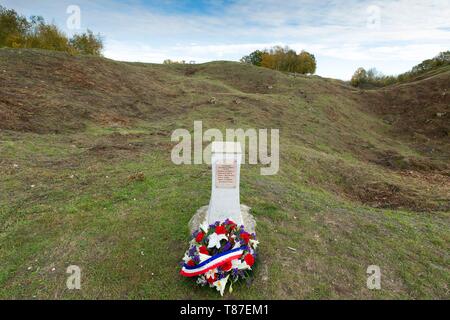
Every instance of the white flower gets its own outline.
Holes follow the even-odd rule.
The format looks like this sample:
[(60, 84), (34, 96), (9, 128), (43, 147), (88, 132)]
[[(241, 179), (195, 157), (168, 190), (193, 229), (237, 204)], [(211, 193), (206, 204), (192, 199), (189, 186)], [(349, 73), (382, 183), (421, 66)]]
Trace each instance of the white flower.
[(239, 258), (237, 259), (232, 260), (232, 269), (238, 268), (236, 269), (240, 270), (244, 270), (249, 269), (251, 270), (251, 268), (245, 261), (241, 261)]
[(213, 278), (214, 278), (215, 274), (219, 271), (218, 270), (217, 268), (213, 269), (212, 269), (206, 272), (205, 275), (206, 279)]
[(235, 242), (235, 243), (232, 249), (236, 249), (240, 247), (241, 247), (241, 246), (240, 242)]
[(208, 248), (212, 248), (215, 247), (218, 249), (220, 249), (221, 244), (220, 243), (221, 240), (228, 240), (227, 236), (225, 234), (221, 234), (219, 235), (216, 233), (214, 233), (209, 236)]
[(199, 253), (200, 263), (201, 263), (206, 260), (210, 258), (211, 258), (211, 256), (206, 254)]
[(250, 246), (254, 249), (256, 249), (259, 243), (259, 241), (251, 239), (249, 240)]
[(188, 254), (188, 252), (186, 252), (182, 260), (186, 263), (191, 260), (191, 259)]
[(196, 282), (198, 282), (196, 283), (200, 285), (204, 285), (208, 282), (207, 281), (203, 276), (199, 276), (201, 277), (198, 277)]
[(223, 278), (220, 280), (214, 282), (213, 284), (219, 292), (221, 292), (220, 293), (222, 297), (226, 286), (227, 280), (228, 282), (229, 274), (227, 277)]
[(205, 220), (200, 226), (200, 228), (205, 234), (208, 233), (209, 227), (208, 223)]

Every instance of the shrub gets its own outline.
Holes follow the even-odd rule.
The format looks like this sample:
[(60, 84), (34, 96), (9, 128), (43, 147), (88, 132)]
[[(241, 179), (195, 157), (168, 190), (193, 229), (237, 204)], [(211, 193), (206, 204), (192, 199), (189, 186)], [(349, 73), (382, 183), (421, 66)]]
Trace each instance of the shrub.
[(71, 46), (81, 54), (100, 55), (103, 48), (103, 42), (100, 34), (94, 35), (92, 31), (88, 29), (87, 32), (79, 35), (74, 35), (69, 41)]
[(361, 67), (356, 70), (351, 79), (351, 85), (358, 87), (367, 82), (367, 71), (363, 68)]
[(64, 33), (59, 30), (56, 25), (50, 24), (46, 24), (42, 17), (32, 17), (29, 30), (24, 37), (26, 39), (24, 47), (31, 48), (38, 48), (42, 49), (51, 50), (71, 52), (69, 41)]
[(103, 42), (100, 35), (95, 35), (89, 30), (85, 33), (74, 35), (70, 40), (55, 24), (47, 24), (43, 18), (39, 16), (33, 16), (28, 20), (24, 17), (20, 15), (14, 10), (5, 8), (0, 5), (0, 47), (23, 48), (35, 48), (68, 52), (72, 54), (85, 54), (100, 55), (103, 48)]
[(264, 52), (259, 50), (257, 50), (253, 52), (246, 56), (242, 57), (240, 61), (243, 63), (251, 64), (257, 66), (261, 66), (262, 59)]
[(5, 7), (0, 6), (0, 47), (17, 47), (22, 46), (25, 41), (24, 36), (29, 28), (30, 27), (29, 23), (25, 17), (18, 15), (16, 11), (4, 8)]
[(186, 61), (184, 60), (179, 61), (175, 61), (168, 59), (167, 59), (163, 61), (163, 64), (186, 64)]
[(415, 77), (443, 66), (450, 65), (450, 51), (440, 52), (435, 58), (425, 60), (419, 64), (415, 66), (409, 71), (397, 76), (386, 76), (379, 72), (374, 68), (370, 69), (367, 71), (363, 68), (358, 68), (352, 77), (350, 82), (352, 86), (359, 87), (381, 87), (412, 80)]
[(249, 63), (258, 66), (260, 66), (276, 70), (281, 71), (305, 74), (313, 74), (316, 70), (316, 61), (314, 56), (306, 51), (302, 51), (298, 54), (287, 46), (285, 47), (276, 46), (270, 49), (262, 51), (256, 50), (249, 55), (242, 58), (240, 62)]

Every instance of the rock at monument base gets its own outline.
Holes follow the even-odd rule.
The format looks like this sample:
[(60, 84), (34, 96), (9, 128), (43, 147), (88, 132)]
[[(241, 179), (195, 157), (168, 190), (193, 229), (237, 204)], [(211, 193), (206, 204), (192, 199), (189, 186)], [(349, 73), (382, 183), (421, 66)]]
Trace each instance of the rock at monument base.
[[(208, 205), (202, 207), (198, 209), (194, 216), (193, 216), (189, 222), (189, 229), (191, 233), (198, 229), (201, 224), (206, 221), (207, 217)], [(243, 220), (244, 225), (246, 230), (251, 233), (255, 233), (256, 229), (256, 221), (254, 217), (250, 213), (251, 208), (245, 205), (241, 205), (241, 212)]]

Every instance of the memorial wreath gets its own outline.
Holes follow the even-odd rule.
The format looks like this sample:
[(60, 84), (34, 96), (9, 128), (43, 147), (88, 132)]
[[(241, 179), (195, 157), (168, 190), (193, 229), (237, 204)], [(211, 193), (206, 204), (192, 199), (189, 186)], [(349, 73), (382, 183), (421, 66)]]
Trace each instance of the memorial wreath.
[(240, 226), (228, 219), (224, 221), (209, 225), (206, 223), (202, 224), (199, 229), (193, 232), (189, 250), (186, 251), (182, 264), (181, 275), (188, 277), (197, 277), (197, 284), (204, 286), (208, 285), (212, 288), (216, 288), (222, 296), (228, 282), (230, 281), (229, 292), (232, 292), (232, 284), (242, 279), (248, 278), (255, 262), (257, 245), (259, 244), (254, 233), (250, 233), (246, 231), (243, 225)]

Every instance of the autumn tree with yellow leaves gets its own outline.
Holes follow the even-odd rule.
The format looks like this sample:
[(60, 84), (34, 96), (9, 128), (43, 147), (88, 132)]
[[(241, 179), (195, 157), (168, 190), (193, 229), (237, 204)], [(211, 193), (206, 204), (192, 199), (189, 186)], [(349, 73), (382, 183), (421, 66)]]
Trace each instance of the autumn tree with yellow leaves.
[[(275, 47), (261, 51), (258, 50), (252, 53), (248, 56), (243, 57), (240, 61), (280, 71), (305, 74), (314, 74), (317, 66), (314, 55), (304, 51), (298, 53), (288, 47), (275, 46)], [(256, 55), (259, 59), (253, 59)]]

